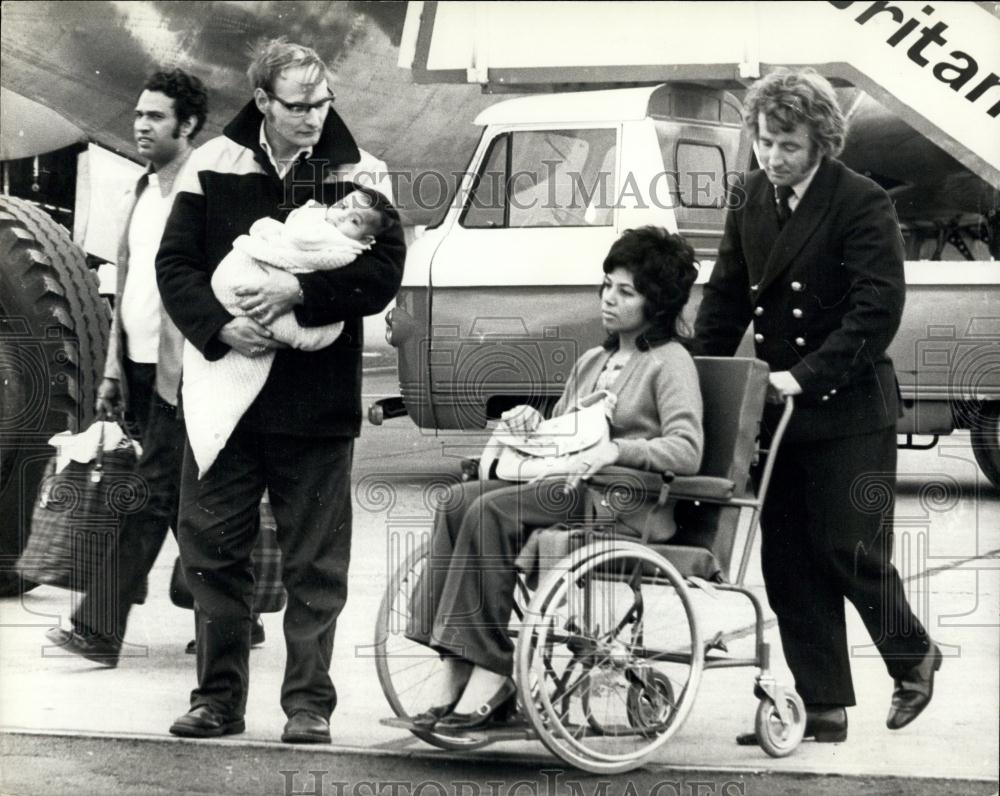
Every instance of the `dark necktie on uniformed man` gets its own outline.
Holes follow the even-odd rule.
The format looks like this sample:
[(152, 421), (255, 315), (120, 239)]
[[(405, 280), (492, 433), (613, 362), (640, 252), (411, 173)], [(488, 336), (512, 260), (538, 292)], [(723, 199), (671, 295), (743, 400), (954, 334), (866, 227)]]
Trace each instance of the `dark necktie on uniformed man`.
[(792, 213), (789, 203), (790, 198), (793, 194), (792, 186), (782, 185), (775, 187), (776, 203), (776, 210), (779, 229), (783, 228)]

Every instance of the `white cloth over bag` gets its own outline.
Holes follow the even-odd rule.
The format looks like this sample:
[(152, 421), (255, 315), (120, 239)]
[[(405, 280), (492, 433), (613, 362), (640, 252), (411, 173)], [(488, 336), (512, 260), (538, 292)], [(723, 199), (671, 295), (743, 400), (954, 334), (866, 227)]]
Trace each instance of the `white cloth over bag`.
[(614, 394), (601, 390), (581, 398), (575, 410), (542, 421), (533, 432), (526, 434), (512, 433), (504, 422), (496, 429), (485, 447), (480, 460), (480, 477), (486, 478), (495, 460), (497, 478), (512, 481), (528, 481), (554, 474), (562, 475), (568, 473), (569, 457), (595, 447), (610, 439), (609, 414), (614, 404)]

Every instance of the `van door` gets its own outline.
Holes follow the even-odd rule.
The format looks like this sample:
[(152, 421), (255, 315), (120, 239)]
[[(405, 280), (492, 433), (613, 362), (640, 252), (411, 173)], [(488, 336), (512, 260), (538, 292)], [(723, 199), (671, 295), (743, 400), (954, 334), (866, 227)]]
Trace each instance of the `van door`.
[(615, 205), (619, 159), (620, 124), (581, 127), (489, 129), (483, 140), (484, 152), (470, 190), (433, 258), (430, 277), (432, 288), (430, 363), (431, 388), (438, 428), (475, 428), (515, 403), (530, 402), (538, 406), (559, 393), (571, 366), (585, 349), (601, 341), (596, 300), (603, 258), (617, 236)]

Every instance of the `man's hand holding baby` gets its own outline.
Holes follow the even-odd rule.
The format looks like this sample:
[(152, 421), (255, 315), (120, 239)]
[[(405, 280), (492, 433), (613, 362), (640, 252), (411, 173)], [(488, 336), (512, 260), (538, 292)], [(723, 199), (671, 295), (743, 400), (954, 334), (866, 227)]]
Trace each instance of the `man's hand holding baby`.
[(238, 305), (249, 317), (266, 326), (278, 317), (292, 310), (295, 305), (301, 303), (301, 293), (299, 281), (292, 273), (270, 268), (268, 280), (258, 286), (236, 288), (234, 292), (238, 299)]
[(227, 323), (218, 333), (218, 339), (244, 356), (251, 357), (259, 356), (269, 350), (288, 348), (287, 344), (274, 339), (270, 330), (252, 318), (245, 316), (239, 316)]

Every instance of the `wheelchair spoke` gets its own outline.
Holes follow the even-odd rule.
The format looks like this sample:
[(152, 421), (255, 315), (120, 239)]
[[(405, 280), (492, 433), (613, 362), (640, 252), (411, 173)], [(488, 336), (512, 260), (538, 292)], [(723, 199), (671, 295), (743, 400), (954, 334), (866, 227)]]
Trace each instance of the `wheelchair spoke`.
[(542, 742), (563, 759), (591, 771), (623, 771), (634, 766), (677, 731), (690, 708), (703, 664), (703, 650), (683, 578), (658, 554), (631, 542), (581, 557), (581, 562), (547, 583), (545, 593), (535, 595), (526, 616), (541, 618), (523, 625), (517, 672), (537, 687), (525, 709)]
[(426, 667), (435, 662), (426, 659), (424, 660), (420, 660), (414, 663), (407, 665), (394, 667), (394, 672), (397, 676), (401, 676), (407, 672), (422, 667)]
[[(399, 717), (414, 716), (440, 703), (446, 667), (435, 652), (405, 635), (413, 619), (416, 606), (411, 598), (413, 591), (427, 571), (428, 553), (427, 544), (418, 546), (407, 554), (391, 578), (378, 613), (375, 630), (376, 668), (380, 684), (393, 713)], [(475, 737), (459, 738), (411, 728), (412, 733), (427, 743), (446, 749), (476, 749), (489, 742)]]

